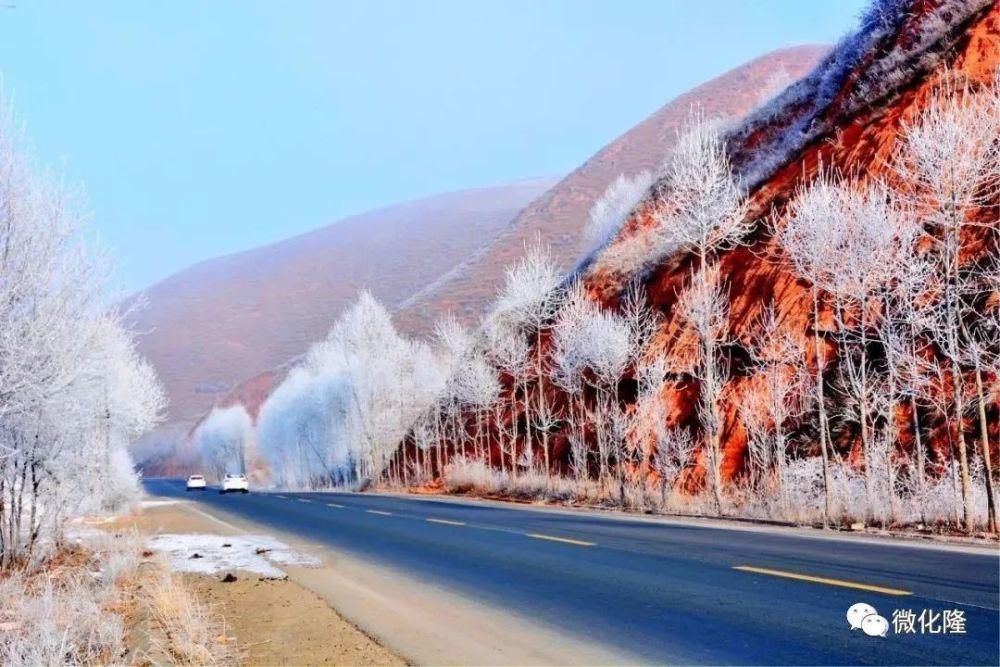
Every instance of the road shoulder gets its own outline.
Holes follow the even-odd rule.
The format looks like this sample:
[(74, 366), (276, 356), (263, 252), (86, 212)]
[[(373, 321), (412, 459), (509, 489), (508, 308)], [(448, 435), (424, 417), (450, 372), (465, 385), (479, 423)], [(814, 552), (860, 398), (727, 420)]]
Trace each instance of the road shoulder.
[[(407, 662), (399, 655), (377, 642), (340, 615), (321, 597), (299, 583), (291, 576), (286, 579), (274, 579), (234, 570), (235, 581), (223, 581), (224, 575), (183, 574), (183, 582), (198, 598), (225, 621), (225, 635), (234, 637), (247, 665), (291, 664), (300, 665), (403, 665)], [(140, 514), (128, 519), (128, 524), (147, 536), (167, 534), (208, 534), (231, 536), (238, 533), (225, 523), (213, 520), (184, 501), (150, 503)]]

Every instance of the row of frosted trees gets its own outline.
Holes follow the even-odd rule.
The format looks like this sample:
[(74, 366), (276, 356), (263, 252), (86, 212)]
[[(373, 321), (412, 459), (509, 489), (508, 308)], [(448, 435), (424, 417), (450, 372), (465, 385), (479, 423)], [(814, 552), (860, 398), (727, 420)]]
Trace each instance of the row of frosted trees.
[(59, 544), (67, 520), (82, 513), (116, 511), (138, 498), (138, 481), (127, 447), (155, 424), (165, 401), (153, 369), (137, 355), (131, 334), (122, 326), (120, 315), (109, 308), (104, 291), (108, 276), (107, 262), (84, 241), (82, 198), (31, 162), (9, 108), (0, 108), (0, 570), (39, 559)]
[[(744, 190), (735, 178), (717, 125), (695, 119), (657, 174), (617, 179), (592, 211), (590, 233), (601, 246), (586, 271), (643, 278), (672, 261), (682, 268), (675, 293), (659, 297), (656, 309), (638, 282), (624, 289), (613, 307), (601, 307), (581, 282), (565, 278), (543, 248), (536, 245), (511, 269), (491, 311), (473, 331), (449, 317), (439, 321), (433, 346), (398, 335), (386, 310), (365, 293), (264, 404), (257, 430), (239, 441), (254, 440), (277, 485), (302, 488), (369, 483), (409, 486), (432, 483), (501, 493), (578, 499), (673, 511), (764, 516), (801, 522), (947, 523), (968, 529), (995, 524), (991, 438), (996, 438), (1000, 333), (997, 237), (1000, 104), (996, 91), (952, 90), (935, 98), (922, 116), (901, 128), (898, 147), (882, 180), (827, 173), (799, 189), (790, 203), (767, 220), (751, 220)], [(740, 287), (729, 284), (719, 264), (728, 253), (751, 242), (757, 257), (799, 280), (808, 299), (762, 304), (752, 322), (732, 322), (728, 310)], [(637, 208), (643, 223), (621, 231)]]
[(192, 434), (209, 474), (220, 478), (225, 472), (264, 472), (277, 487), (312, 489), (362, 485), (374, 481), (385, 481), (393, 453), (420, 413), (425, 412), (441, 390), (447, 373), (440, 358), (424, 343), (405, 339), (395, 329), (385, 308), (366, 292), (340, 316), (324, 340), (314, 345), (266, 400), (254, 426), (242, 405), (213, 410)]
[[(952, 90), (935, 98), (920, 118), (902, 128), (900, 144), (883, 181), (827, 173), (799, 190), (791, 204), (762, 231), (749, 224), (744, 193), (733, 177), (720, 136), (710, 123), (697, 123), (684, 134), (658, 176), (652, 224), (607, 246), (594, 263), (595, 270), (640, 275), (680, 252), (692, 259), (684, 287), (669, 306), (669, 324), (636, 286), (626, 290), (615, 308), (600, 308), (577, 283), (566, 283), (544, 251), (534, 247), (510, 272), (493, 310), (473, 336), (447, 321), (438, 330), (450, 371), (444, 393), (411, 431), (417, 455), (396, 460), (428, 478), (442, 471), (459, 487), (483, 486), (502, 493), (555, 494), (718, 514), (739, 512), (790, 520), (937, 523), (996, 529), (994, 467), (1000, 351), (1000, 275), (997, 256), (1000, 105), (996, 91)], [(734, 289), (721, 275), (718, 262), (723, 253), (762, 234), (772, 239), (765, 260), (788, 266), (809, 289), (808, 321), (795, 323), (787, 303), (764, 304), (748, 341), (737, 339), (728, 312)], [(648, 192), (650, 176), (616, 180), (592, 211), (594, 237), (608, 241)], [(697, 387), (695, 424), (673, 424), (663, 391), (687, 385)], [(747, 354), (750, 368), (737, 369), (730, 352), (737, 345)], [(740, 429), (746, 451), (724, 451)]]

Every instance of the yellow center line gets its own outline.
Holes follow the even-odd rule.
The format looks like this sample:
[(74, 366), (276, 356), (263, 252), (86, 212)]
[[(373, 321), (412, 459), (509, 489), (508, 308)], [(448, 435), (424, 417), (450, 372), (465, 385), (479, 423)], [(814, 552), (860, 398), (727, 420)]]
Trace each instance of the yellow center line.
[(276, 497), (279, 498), (284, 499), (288, 499), (287, 496), (282, 495), (278, 494), (276, 494)]
[(328, 508), (329, 507), (340, 508), (344, 508), (345, 506), (339, 504), (333, 503), (327, 503)]
[(300, 502), (307, 503), (311, 503), (312, 501), (308, 499), (300, 498), (296, 499)]
[(449, 520), (441, 519), (429, 518), (425, 520), (433, 523), (448, 525), (457, 526), (464, 526), (467, 524), (464, 522)]
[(393, 513), (379, 510), (372, 510), (370, 509), (365, 511), (368, 513), (375, 514), (379, 515), (392, 516), (392, 514)]
[(579, 546), (595, 546), (597, 543), (578, 540), (535, 533), (528, 533), (527, 536), (532, 538), (557, 542), (576, 545)]
[(837, 579), (808, 575), (785, 571), (757, 567), (746, 565), (732, 567), (736, 570), (804, 581), (840, 587), (862, 590), (890, 595), (901, 596), (913, 595), (911, 591), (891, 588)]

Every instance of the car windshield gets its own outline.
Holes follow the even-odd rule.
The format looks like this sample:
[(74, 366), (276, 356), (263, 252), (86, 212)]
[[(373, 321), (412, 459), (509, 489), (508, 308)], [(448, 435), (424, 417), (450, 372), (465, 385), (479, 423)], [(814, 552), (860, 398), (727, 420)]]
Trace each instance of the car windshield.
[(200, 480), (204, 478), (200, 475), (191, 475), (189, 479), (194, 480)]

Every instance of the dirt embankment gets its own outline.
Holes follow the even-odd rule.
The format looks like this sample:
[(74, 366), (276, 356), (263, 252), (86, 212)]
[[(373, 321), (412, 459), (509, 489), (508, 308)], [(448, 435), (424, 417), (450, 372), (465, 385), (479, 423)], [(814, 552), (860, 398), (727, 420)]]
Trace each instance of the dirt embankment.
[[(181, 577), (184, 584), (213, 614), (224, 619), (225, 637), (219, 640), (235, 642), (241, 663), (251, 665), (404, 665), (404, 660), (369, 637), (342, 617), (319, 596), (291, 580), (266, 578), (254, 573), (234, 571), (220, 575), (185, 574)], [(183, 503), (149, 504), (139, 515), (120, 520), (123, 528), (133, 527), (146, 536), (169, 534), (228, 534), (224, 527), (201, 514), (192, 511)], [(235, 575), (235, 581), (226, 581), (226, 574)]]

